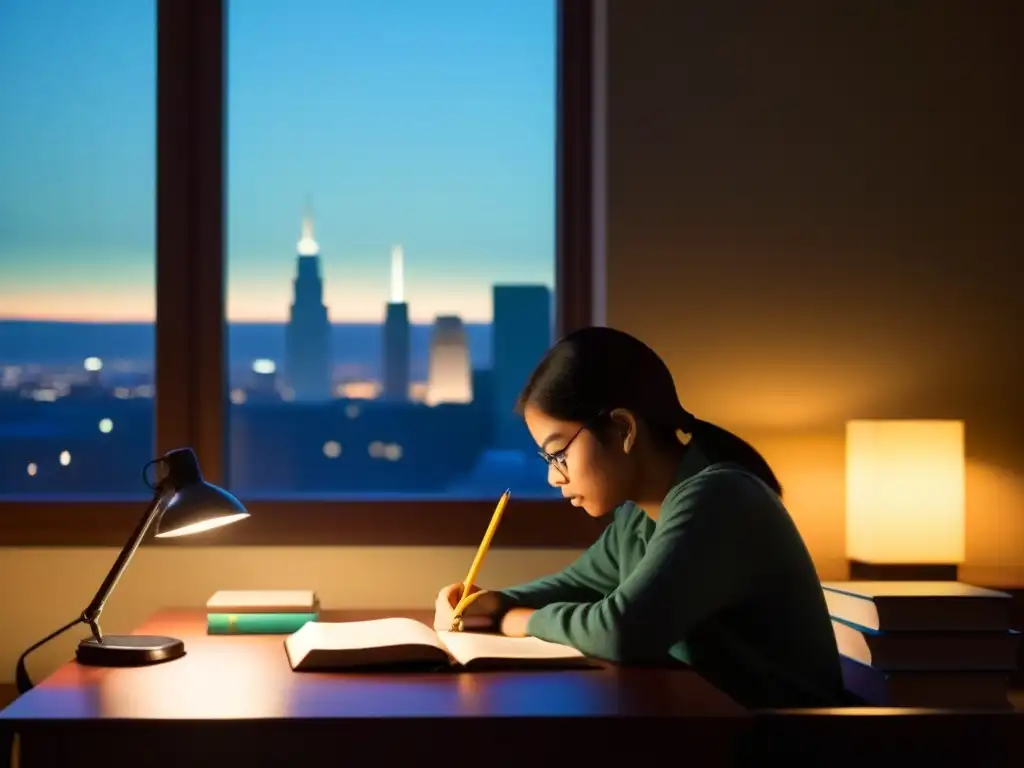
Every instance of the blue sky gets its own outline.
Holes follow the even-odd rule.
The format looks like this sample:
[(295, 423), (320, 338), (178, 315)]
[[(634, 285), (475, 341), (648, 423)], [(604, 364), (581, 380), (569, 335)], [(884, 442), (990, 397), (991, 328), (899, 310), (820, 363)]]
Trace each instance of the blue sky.
[[(323, 260), (326, 297), (334, 321), (380, 319), (387, 298), (391, 245), (402, 244), (406, 255), (406, 294), (414, 320), (428, 320), (438, 313), (459, 313), (471, 321), (490, 317), (490, 286), (495, 282), (554, 282), (556, 9), (554, 0), (237, 0), (230, 4), (228, 31), (228, 313), (232, 319), (283, 319), (287, 313), (302, 215), (310, 201)], [(145, 0), (3, 0), (0, 11), (0, 235), (0, 317), (149, 320), (154, 315), (155, 7)]]

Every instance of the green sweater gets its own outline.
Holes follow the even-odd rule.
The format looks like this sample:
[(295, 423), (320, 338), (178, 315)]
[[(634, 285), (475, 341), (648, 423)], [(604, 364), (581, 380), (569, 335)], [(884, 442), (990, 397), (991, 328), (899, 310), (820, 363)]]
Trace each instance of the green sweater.
[(757, 478), (734, 464), (711, 465), (692, 444), (663, 503), (657, 523), (631, 502), (620, 506), (599, 540), (562, 572), (501, 592), (507, 603), (536, 609), (527, 625), (529, 635), (574, 647), (588, 655), (620, 664), (687, 664), (742, 705), (752, 708), (835, 706), (844, 700), (839, 656), (820, 583), (805, 545), (780, 499)]

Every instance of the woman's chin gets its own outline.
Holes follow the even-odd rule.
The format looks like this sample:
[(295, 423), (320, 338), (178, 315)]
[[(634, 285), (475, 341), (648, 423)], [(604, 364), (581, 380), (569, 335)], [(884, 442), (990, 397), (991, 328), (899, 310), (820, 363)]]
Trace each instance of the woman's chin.
[(601, 518), (613, 510), (609, 509), (602, 505), (597, 505), (587, 499), (583, 499), (581, 503), (574, 505), (583, 509), (587, 515), (593, 518)]
[(569, 503), (574, 507), (583, 509), (588, 515), (594, 518), (600, 518), (607, 514), (613, 510), (604, 505), (596, 504), (587, 497), (575, 495), (568, 498)]

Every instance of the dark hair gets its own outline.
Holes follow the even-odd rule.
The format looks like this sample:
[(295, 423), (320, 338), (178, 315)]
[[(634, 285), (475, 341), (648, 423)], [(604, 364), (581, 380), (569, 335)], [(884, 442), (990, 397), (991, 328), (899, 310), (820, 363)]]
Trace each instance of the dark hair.
[(561, 339), (547, 352), (531, 375), (516, 404), (517, 412), (522, 413), (527, 404), (533, 404), (555, 419), (586, 424), (616, 408), (628, 409), (646, 424), (657, 444), (667, 447), (682, 447), (676, 432), (688, 433), (711, 463), (736, 463), (758, 477), (777, 494), (782, 495), (780, 483), (764, 458), (750, 445), (732, 432), (694, 417), (679, 402), (673, 377), (664, 362), (650, 347), (627, 333), (606, 327), (589, 327), (574, 332)]

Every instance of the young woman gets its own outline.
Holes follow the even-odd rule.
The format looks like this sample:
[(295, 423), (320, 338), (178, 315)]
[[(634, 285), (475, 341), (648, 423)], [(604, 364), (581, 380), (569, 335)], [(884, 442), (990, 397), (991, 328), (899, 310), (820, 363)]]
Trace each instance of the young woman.
[[(780, 484), (762, 456), (737, 436), (691, 415), (680, 405), (671, 373), (654, 351), (627, 333), (596, 326), (567, 335), (548, 352), (530, 378), (516, 405), (548, 466), (548, 480), (575, 506), (595, 517), (614, 515), (600, 539), (562, 572), (498, 592), (486, 592), (465, 610), (465, 628), (531, 636), (572, 646), (589, 655), (622, 664), (687, 664), (742, 705), (754, 708), (834, 706), (845, 702), (839, 657), (821, 587), (807, 549), (782, 502)], [(448, 630), (462, 585), (442, 588), (437, 598), (435, 625)]]

